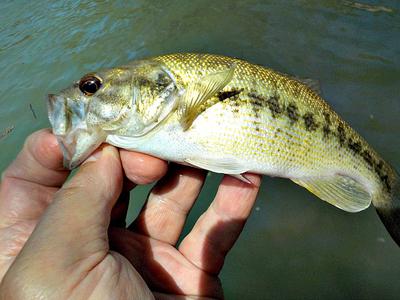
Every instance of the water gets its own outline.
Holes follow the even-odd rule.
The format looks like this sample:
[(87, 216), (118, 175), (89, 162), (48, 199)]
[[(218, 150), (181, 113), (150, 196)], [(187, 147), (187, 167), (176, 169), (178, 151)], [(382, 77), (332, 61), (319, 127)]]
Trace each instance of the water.
[[(374, 146), (395, 168), (400, 169), (400, 146), (398, 117), (400, 113), (399, 81), (400, 77), (400, 5), (398, 1), (379, 1), (378, 11), (350, 1), (146, 1), (51, 1), (2, 1), (0, 5), (0, 135), (7, 127), (16, 126), (12, 132), (0, 139), (1, 151), (0, 172), (4, 169), (15, 156), (27, 135), (37, 129), (49, 126), (46, 115), (45, 94), (59, 90), (86, 72), (103, 67), (115, 66), (140, 57), (180, 51), (208, 52), (240, 57), (287, 73), (320, 80), (324, 96), (340, 115)], [(309, 193), (286, 180), (266, 178), (255, 209), (236, 247), (229, 255), (221, 276), (227, 299), (284, 299), (315, 298), (336, 299), (340, 298), (393, 299), (400, 294), (400, 250), (391, 240), (372, 208), (358, 214), (347, 214), (319, 201)], [(189, 230), (200, 213), (206, 208), (215, 192), (217, 176), (213, 174), (188, 220), (185, 232)], [(142, 199), (149, 188), (142, 188), (134, 196)], [(129, 213), (132, 219), (138, 205)]]

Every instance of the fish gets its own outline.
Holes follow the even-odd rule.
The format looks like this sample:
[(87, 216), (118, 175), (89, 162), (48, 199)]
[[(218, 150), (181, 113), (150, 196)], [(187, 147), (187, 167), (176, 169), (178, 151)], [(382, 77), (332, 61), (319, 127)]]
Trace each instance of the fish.
[(120, 148), (141, 152), (170, 161), (218, 173), (228, 174), (248, 182), (244, 173), (248, 172), (290, 179), (323, 200), (347, 212), (358, 212), (367, 208), (372, 203), (386, 228), (396, 243), (400, 246), (400, 184), (398, 173), (354, 130), (341, 118), (321, 96), (316, 87), (306, 81), (241, 59), (211, 54), (187, 53), (175, 53), (139, 59), (122, 66), (89, 73), (57, 94), (49, 94), (47, 103), (49, 119), (64, 156), (64, 165), (70, 169), (77, 167), (103, 142)]

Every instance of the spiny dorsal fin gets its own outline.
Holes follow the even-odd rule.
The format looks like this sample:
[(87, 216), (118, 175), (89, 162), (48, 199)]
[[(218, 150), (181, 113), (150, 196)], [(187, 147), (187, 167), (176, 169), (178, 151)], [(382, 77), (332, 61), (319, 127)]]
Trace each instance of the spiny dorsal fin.
[(199, 114), (201, 105), (203, 104), (210, 98), (225, 87), (231, 80), (233, 76), (236, 65), (232, 65), (232, 66), (220, 72), (209, 74), (194, 82), (189, 84), (182, 98), (180, 106), (178, 109), (181, 119), (181, 123), (184, 130), (188, 129)]
[(310, 78), (304, 78), (286, 73), (280, 72), (276, 72), (279, 73), (281, 75), (299, 82), (305, 85), (312, 90), (317, 94), (321, 96), (322, 96), (322, 92), (320, 82), (319, 80)]
[(366, 209), (371, 204), (371, 196), (364, 186), (352, 178), (344, 175), (337, 175), (339, 174), (326, 177), (313, 177), (297, 179), (291, 179), (296, 183), (304, 187), (312, 193), (323, 200), (343, 210), (350, 212), (357, 212)]
[(322, 93), (319, 81), (315, 79), (307, 78), (291, 77), (309, 87), (312, 90), (319, 95), (323, 94)]

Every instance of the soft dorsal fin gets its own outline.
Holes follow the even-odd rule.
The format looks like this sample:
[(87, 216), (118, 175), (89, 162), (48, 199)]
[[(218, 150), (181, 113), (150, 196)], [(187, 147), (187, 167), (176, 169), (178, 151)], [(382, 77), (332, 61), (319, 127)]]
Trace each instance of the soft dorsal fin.
[(304, 187), (312, 193), (323, 200), (343, 210), (350, 212), (357, 212), (366, 209), (371, 204), (371, 195), (362, 184), (350, 177), (343, 175), (336, 174), (328, 177), (312, 177), (296, 179), (291, 180)]
[(197, 81), (189, 84), (182, 98), (178, 111), (181, 117), (181, 123), (184, 130), (188, 129), (199, 114), (199, 110), (202, 104), (203, 104), (210, 98), (225, 87), (231, 80), (233, 76), (236, 65), (232, 65), (232, 66), (223, 71), (210, 74), (206, 75)]

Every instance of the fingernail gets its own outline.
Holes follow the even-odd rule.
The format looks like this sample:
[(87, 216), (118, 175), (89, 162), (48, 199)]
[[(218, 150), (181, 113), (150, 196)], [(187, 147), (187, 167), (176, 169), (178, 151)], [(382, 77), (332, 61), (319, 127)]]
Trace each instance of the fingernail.
[(110, 155), (110, 156), (118, 158), (119, 154), (118, 155), (118, 151), (115, 147), (107, 145), (103, 149), (103, 153), (106, 155)]

